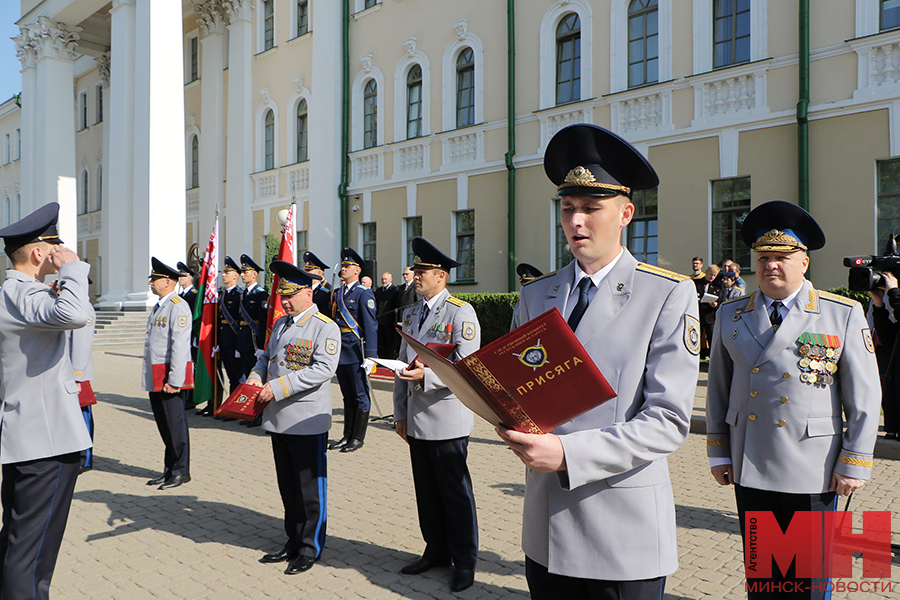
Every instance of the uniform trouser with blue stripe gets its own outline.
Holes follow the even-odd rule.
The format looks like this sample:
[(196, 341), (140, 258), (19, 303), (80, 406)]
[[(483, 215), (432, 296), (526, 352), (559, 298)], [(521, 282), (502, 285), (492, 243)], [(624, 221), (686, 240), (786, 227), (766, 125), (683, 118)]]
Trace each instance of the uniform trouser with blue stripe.
[(358, 410), (366, 412), (370, 411), (370, 404), (369, 389), (366, 374), (361, 367), (361, 363), (353, 363), (351, 364), (339, 364), (336, 370), (336, 374), (343, 398), (343, 404), (345, 412), (345, 418), (350, 410)]
[[(94, 438), (94, 423), (91, 406), (90, 405), (81, 407), (83, 417), (92, 442)], [(84, 459), (82, 465), (83, 467), (92, 468), (92, 448), (87, 448), (83, 453)]]
[(0, 534), (0, 597), (12, 599), (49, 599), (49, 588), (65, 529), (70, 506), (80, 466), (80, 451), (68, 454), (31, 461), (3, 465), (0, 491), (3, 513)]
[(149, 392), (150, 403), (157, 426), (165, 447), (164, 462), (164, 474), (167, 479), (174, 476), (184, 476), (190, 474), (190, 453), (188, 428), (184, 413), (184, 406), (181, 393), (171, 394), (160, 392)]
[(284, 527), (288, 540), (284, 548), (290, 552), (298, 552), (300, 556), (319, 558), (325, 545), (327, 514), (327, 475), (326, 452), (327, 432), (310, 435), (299, 435), (272, 433), (271, 437), (278, 485), (284, 508)]
[(436, 563), (451, 558), (457, 569), (474, 569), (477, 561), (478, 543), (476, 510), (471, 478), (467, 465), (467, 446), (469, 437), (445, 440), (422, 440), (408, 437), (420, 528), (427, 547), (422, 556)]

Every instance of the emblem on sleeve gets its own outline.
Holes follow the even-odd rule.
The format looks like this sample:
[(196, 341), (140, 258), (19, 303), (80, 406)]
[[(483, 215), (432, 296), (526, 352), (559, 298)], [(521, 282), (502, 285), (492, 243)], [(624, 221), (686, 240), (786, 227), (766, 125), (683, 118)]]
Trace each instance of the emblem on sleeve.
[(183, 328), (187, 326), (187, 317), (185, 316), (178, 316), (177, 323), (178, 327)]
[(337, 340), (331, 339), (326, 339), (325, 350), (327, 354), (332, 355), (336, 354), (338, 350), (338, 344)]
[(873, 340), (870, 330), (867, 328), (862, 330), (863, 337), (865, 346), (868, 351), (873, 354), (875, 352)]
[(375, 308), (375, 303), (374, 299), (369, 299), (368, 298), (367, 303), (368, 308), (374, 310)]
[(683, 342), (687, 350), (694, 355), (699, 355), (700, 349), (700, 328), (698, 319), (690, 315), (685, 315)]
[(475, 324), (470, 322), (463, 322), (462, 333), (462, 337), (466, 340), (470, 340), (474, 339), (475, 335)]

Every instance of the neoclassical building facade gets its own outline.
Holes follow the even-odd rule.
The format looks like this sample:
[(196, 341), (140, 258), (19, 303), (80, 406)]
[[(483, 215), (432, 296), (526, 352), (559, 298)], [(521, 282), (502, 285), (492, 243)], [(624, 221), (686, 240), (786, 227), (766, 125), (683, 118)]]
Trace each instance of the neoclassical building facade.
[(845, 283), (841, 256), (878, 252), (891, 232), (900, 232), (900, 123), (900, 9), (883, 0), (814, 2), (805, 14), (795, 3), (754, 0), (513, 0), (486, 3), (468, 0), (23, 0), (17, 49), (22, 65), (22, 95), (0, 105), (0, 222), (5, 223), (52, 199), (63, 205), (62, 236), (95, 266), (92, 292), (101, 306), (140, 308), (149, 304), (146, 276), (151, 254), (171, 263), (199, 257), (218, 212), (223, 254), (264, 259), (266, 236), (279, 233), (278, 210), (297, 202), (297, 242), (333, 265), (344, 242), (357, 248), (376, 270), (398, 272), (411, 261), (409, 239), (422, 234), (463, 263), (451, 276), (456, 291), (505, 291), (515, 288), (514, 265), (526, 261), (547, 272), (569, 260), (551, 187), (542, 170), (543, 149), (554, 133), (571, 122), (593, 122), (624, 136), (646, 154), (662, 178), (658, 192), (636, 195), (637, 215), (622, 239), (636, 257), (681, 272), (696, 254), (716, 263), (732, 257), (751, 269), (750, 254), (737, 235), (744, 215), (758, 203), (780, 198), (807, 206), (826, 231), (828, 246), (815, 254), (811, 275), (824, 288)]

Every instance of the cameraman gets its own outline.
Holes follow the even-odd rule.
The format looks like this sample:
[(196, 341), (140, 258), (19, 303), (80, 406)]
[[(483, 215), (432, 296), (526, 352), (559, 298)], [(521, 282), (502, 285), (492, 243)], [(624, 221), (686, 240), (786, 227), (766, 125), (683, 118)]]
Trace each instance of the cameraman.
[[(884, 416), (885, 439), (897, 439), (900, 432), (900, 408), (897, 403), (900, 396), (900, 352), (895, 351), (897, 336), (900, 331), (900, 325), (891, 319), (891, 314), (900, 315), (900, 290), (897, 278), (890, 271), (884, 270), (883, 275), (885, 283), (878, 288), (869, 291), (873, 304), (873, 320), (877, 337), (876, 356), (882, 382), (882, 405)], [(890, 305), (890, 312), (885, 305), (884, 299), (885, 291)]]

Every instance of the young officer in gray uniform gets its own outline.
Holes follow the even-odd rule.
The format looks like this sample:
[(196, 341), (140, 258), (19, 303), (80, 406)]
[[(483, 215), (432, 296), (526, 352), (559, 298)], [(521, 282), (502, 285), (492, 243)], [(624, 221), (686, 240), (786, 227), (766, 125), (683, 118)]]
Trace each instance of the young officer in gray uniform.
[[(67, 331), (85, 326), (90, 316), (88, 293), (88, 264), (80, 261), (73, 251), (62, 247), (56, 228), (59, 205), (51, 202), (1, 231), (7, 254), (13, 265), (0, 289), (0, 400), (0, 460), (3, 469), (0, 490), (3, 511), (0, 535), (0, 598), (49, 599), (49, 587), (60, 548), (80, 464), (80, 452), (92, 446), (78, 404), (78, 390), (68, 352)], [(43, 283), (45, 276), (58, 272), (57, 292)]]
[(151, 407), (162, 439), (165, 446), (164, 470), (161, 475), (148, 481), (146, 485), (158, 485), (160, 490), (174, 488), (190, 481), (189, 433), (183, 407), (182, 388), (191, 387), (193, 367), (190, 354), (190, 340), (192, 320), (191, 310), (183, 299), (175, 292), (180, 273), (153, 257), (149, 284), (152, 290), (160, 299), (152, 310), (148, 319), (142, 377), (142, 390), (149, 392)]
[(327, 476), (326, 459), (327, 434), (331, 426), (331, 380), (336, 371), (340, 352), (340, 332), (338, 326), (328, 317), (320, 313), (313, 301), (312, 276), (283, 261), (273, 261), (269, 267), (280, 279), (277, 291), (286, 314), (274, 324), (272, 335), (266, 348), (253, 368), (247, 383), (262, 387), (258, 399), (268, 402), (263, 413), (262, 427), (271, 434), (278, 484), (284, 507), (284, 525), (288, 540), (281, 551), (263, 556), (259, 562), (268, 563), (290, 561), (285, 574), (296, 574), (310, 569), (320, 556), (325, 545)]
[(500, 435), (527, 466), (522, 545), (526, 555), (526, 574), (532, 598), (662, 598), (666, 576), (677, 569), (675, 506), (666, 460), (687, 438), (699, 365), (699, 327), (695, 287), (689, 278), (638, 261), (620, 244), (621, 233), (633, 217), (632, 191), (656, 188), (659, 178), (643, 156), (628, 143), (605, 129), (582, 123), (561, 129), (549, 142), (544, 159), (545, 170), (560, 196), (561, 222), (576, 261), (523, 287), (515, 327), (555, 307), (561, 312), (597, 366), (617, 393), (617, 397), (540, 436), (497, 427)]
[[(771, 511), (784, 530), (796, 511), (835, 511), (836, 495), (849, 495), (870, 478), (880, 413), (880, 385), (871, 334), (859, 302), (816, 289), (804, 276), (810, 261), (806, 251), (823, 247), (826, 238), (814, 219), (803, 209), (791, 203), (775, 201), (753, 208), (742, 225), (742, 239), (757, 253), (756, 271), (760, 286), (759, 292), (727, 302), (720, 308), (711, 346), (707, 402), (708, 453), (713, 476), (720, 485), (734, 484), (742, 535), (745, 511)], [(825, 580), (816, 580), (816, 591), (809, 579), (798, 579), (792, 567), (782, 578), (774, 565), (773, 578), (798, 592), (790, 597), (825, 598)], [(771, 597), (767, 594), (750, 593), (750, 597)], [(762, 578), (747, 583), (767, 583)]]
[[(472, 484), (466, 461), (468, 440), (474, 426), (474, 416), (431, 371), (417, 360), (410, 367), (399, 372), (394, 385), (394, 417), (397, 432), (409, 445), (420, 526), (426, 545), (422, 557), (401, 569), (403, 574), (418, 574), (437, 566), (447, 566), (452, 561), (456, 569), (451, 584), (451, 591), (461, 591), (473, 585), (478, 548), (477, 521)], [(457, 344), (450, 359), (457, 362), (480, 348), (480, 325), (472, 306), (450, 295), (445, 289), (450, 269), (460, 265), (418, 236), (411, 242), (416, 259), (413, 267), (417, 292), (423, 295), (422, 301), (402, 312), (403, 331), (420, 341)], [(417, 355), (404, 340), (401, 344), (399, 359), (410, 364)]]

